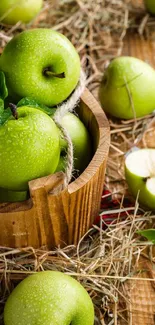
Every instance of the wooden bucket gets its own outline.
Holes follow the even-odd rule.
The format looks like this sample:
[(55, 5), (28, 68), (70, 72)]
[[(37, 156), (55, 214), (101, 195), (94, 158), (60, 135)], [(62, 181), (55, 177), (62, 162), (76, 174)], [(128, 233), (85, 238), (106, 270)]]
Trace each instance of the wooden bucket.
[(29, 182), (30, 195), (30, 199), (24, 202), (12, 203), (4, 203), (0, 204), (0, 246), (15, 247), (23, 247), (32, 246), (37, 249), (42, 246), (46, 246), (52, 248), (58, 245), (77, 244), (79, 240), (87, 231), (92, 224), (99, 211), (101, 198), (104, 182), (105, 171), (109, 148), (110, 138), (110, 133), (108, 121), (103, 111), (97, 102), (86, 88), (81, 98), (80, 104), (77, 110), (80, 117), (90, 132), (92, 139), (92, 144), (94, 148), (94, 156), (86, 169), (77, 179), (69, 184), (68, 188), (64, 188), (64, 174), (61, 172), (41, 178), (33, 180)]

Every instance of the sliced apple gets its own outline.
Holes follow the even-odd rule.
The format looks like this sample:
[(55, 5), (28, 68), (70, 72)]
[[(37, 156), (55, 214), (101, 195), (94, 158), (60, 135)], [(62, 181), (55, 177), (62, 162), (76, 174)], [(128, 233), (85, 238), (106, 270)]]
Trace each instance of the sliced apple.
[(133, 152), (128, 155), (125, 161), (125, 175), (128, 186), (131, 192), (135, 199), (138, 198), (139, 203), (146, 207), (150, 209), (155, 209), (155, 149), (151, 149), (145, 148), (147, 149), (140, 149)]

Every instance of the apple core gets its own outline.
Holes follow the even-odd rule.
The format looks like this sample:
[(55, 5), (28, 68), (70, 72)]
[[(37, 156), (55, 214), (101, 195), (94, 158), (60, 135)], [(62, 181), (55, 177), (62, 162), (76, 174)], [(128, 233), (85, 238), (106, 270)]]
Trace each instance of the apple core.
[(127, 183), (130, 190), (134, 198), (138, 200), (141, 205), (150, 209), (155, 209), (155, 149), (151, 149), (147, 148), (145, 149), (139, 149), (133, 152), (129, 153), (125, 161), (125, 174)]

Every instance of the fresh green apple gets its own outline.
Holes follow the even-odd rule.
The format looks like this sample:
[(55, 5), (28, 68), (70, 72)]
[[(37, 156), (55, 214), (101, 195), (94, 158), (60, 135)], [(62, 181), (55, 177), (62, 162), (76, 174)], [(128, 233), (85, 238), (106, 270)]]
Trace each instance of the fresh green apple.
[(13, 191), (2, 188), (0, 188), (0, 200), (1, 204), (3, 202), (19, 202), (27, 200), (29, 198), (28, 191)]
[(144, 0), (145, 5), (147, 10), (152, 14), (154, 15), (155, 13), (155, 1), (153, 0)]
[(124, 56), (116, 58), (111, 62), (105, 71), (100, 87), (99, 92), (99, 98), (102, 106), (105, 112), (113, 116), (117, 117), (121, 119), (131, 119), (137, 117), (141, 117), (146, 115), (152, 112), (155, 108), (155, 70), (148, 64), (143, 61), (133, 57)]
[(45, 271), (43, 272), (39, 272), (26, 278), (21, 282), (17, 286), (12, 292), (7, 301), (4, 310), (4, 324), (7, 325), (82, 325), (94, 325), (94, 310), (92, 301), (86, 290), (84, 288), (78, 281), (69, 276), (57, 271)]
[(139, 203), (151, 209), (155, 209), (155, 149), (151, 149), (145, 148), (147, 149), (140, 149), (129, 153), (125, 161), (125, 172), (126, 180), (130, 190), (134, 197), (134, 198), (138, 198)]
[(20, 21), (24, 23), (28, 23), (29, 22), (38, 14), (41, 9), (43, 2), (43, 0), (0, 0), (0, 22), (11, 25), (13, 25)]
[(58, 164), (60, 153), (60, 143), (58, 130), (53, 120), (45, 113), (35, 108), (23, 106), (18, 108), (16, 112), (17, 116), (11, 116), (4, 124), (0, 126), (0, 187), (11, 190), (18, 191), (24, 191), (28, 189), (28, 182), (33, 179), (48, 175), (54, 173)]
[(24, 97), (30, 97), (41, 103), (51, 107), (65, 100), (69, 96), (76, 86), (78, 82), (80, 74), (80, 61), (79, 56), (71, 42), (63, 35), (51, 29), (42, 28), (38, 29), (28, 30), (24, 31), (13, 38), (6, 46), (0, 58), (0, 69), (5, 73), (6, 83), (11, 100), (17, 103), (17, 101)]
[[(87, 166), (89, 163), (91, 159), (92, 155), (92, 146), (91, 139), (89, 133), (87, 129), (81, 120), (75, 115), (71, 113), (67, 113), (62, 119), (61, 122), (62, 126), (67, 129), (73, 144), (74, 154), (74, 170), (81, 173)], [(60, 160), (57, 169), (57, 171), (63, 170), (64, 171), (66, 166), (67, 158), (67, 143), (60, 134)]]

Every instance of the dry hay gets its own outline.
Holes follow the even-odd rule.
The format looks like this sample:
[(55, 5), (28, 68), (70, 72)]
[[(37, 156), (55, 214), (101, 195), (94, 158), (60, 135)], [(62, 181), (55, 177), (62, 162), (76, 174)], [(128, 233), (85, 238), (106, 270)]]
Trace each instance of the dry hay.
[[(63, 249), (57, 248), (51, 252), (44, 248), (36, 250), (31, 247), (23, 249), (0, 248), (0, 275), (1, 279), (0, 294), (0, 324), (3, 324), (2, 315), (5, 300), (15, 285), (27, 275), (37, 271), (46, 270), (59, 270), (72, 275), (82, 283), (89, 293), (93, 301), (96, 313), (95, 324), (104, 325), (131, 324), (131, 315), (128, 308), (130, 301), (130, 295), (128, 285), (128, 279), (132, 280), (133, 285), (137, 278), (141, 279), (142, 270), (139, 266), (140, 255), (145, 259), (149, 272), (142, 281), (150, 281), (154, 286), (153, 273), (146, 262), (155, 263), (152, 244), (137, 236), (137, 229), (150, 228), (155, 226), (155, 216), (148, 211), (144, 211), (131, 199), (132, 204), (128, 207), (124, 206), (124, 196), (130, 198), (125, 181), (123, 168), (124, 164), (124, 154), (137, 143), (152, 115), (141, 119), (126, 121), (109, 120), (111, 128), (111, 143), (106, 175), (106, 186), (111, 191), (119, 206), (117, 209), (102, 211), (100, 215), (100, 224), (95, 224), (79, 243), (78, 247), (68, 246)], [(112, 58), (122, 54), (125, 36), (128, 30), (139, 34), (139, 37), (154, 37), (153, 29), (155, 25), (155, 20), (146, 13), (141, 1), (121, 0), (98, 0), (94, 1), (86, 0), (66, 0), (54, 1), (45, 1), (42, 11), (32, 23), (26, 26), (19, 22), (14, 27), (1, 25), (0, 38), (0, 48), (1, 52), (10, 38), (26, 28), (43, 27), (52, 28), (65, 34), (76, 47), (81, 58), (81, 62), (87, 74), (87, 84), (91, 92), (97, 97), (99, 83), (103, 74), (104, 69)], [(106, 214), (110, 215), (115, 213), (118, 221), (113, 221), (110, 225), (106, 225), (102, 216)]]
[[(89, 293), (94, 303), (96, 314), (96, 324), (117, 324), (117, 320), (124, 320), (124, 324), (128, 324), (127, 317), (127, 309), (126, 304), (128, 304), (130, 299), (128, 292), (127, 284), (129, 279), (134, 282), (139, 276), (139, 272), (141, 275), (142, 270), (137, 268), (139, 258), (141, 253), (146, 259), (153, 259), (152, 255), (148, 258), (146, 251), (147, 246), (151, 251), (152, 245), (148, 242), (140, 241), (136, 233), (138, 229), (143, 229), (147, 225), (153, 227), (155, 224), (155, 216), (151, 216), (148, 212), (137, 216), (137, 210), (138, 206), (124, 209), (122, 208), (118, 209), (118, 218), (117, 222), (110, 225), (104, 229), (103, 225), (95, 226), (82, 238), (77, 247), (72, 246), (68, 246), (63, 249), (57, 248), (51, 252), (45, 249), (35, 250), (31, 247), (22, 250), (18, 249), (1, 248), (0, 259), (0, 266), (1, 286), (0, 291), (1, 301), (1, 312), (6, 298), (15, 285), (26, 276), (37, 271), (50, 270), (55, 270), (62, 271), (73, 276), (80, 281)], [(126, 210), (126, 216), (124, 220), (119, 217), (120, 212)], [(152, 281), (145, 277), (144, 281)]]

